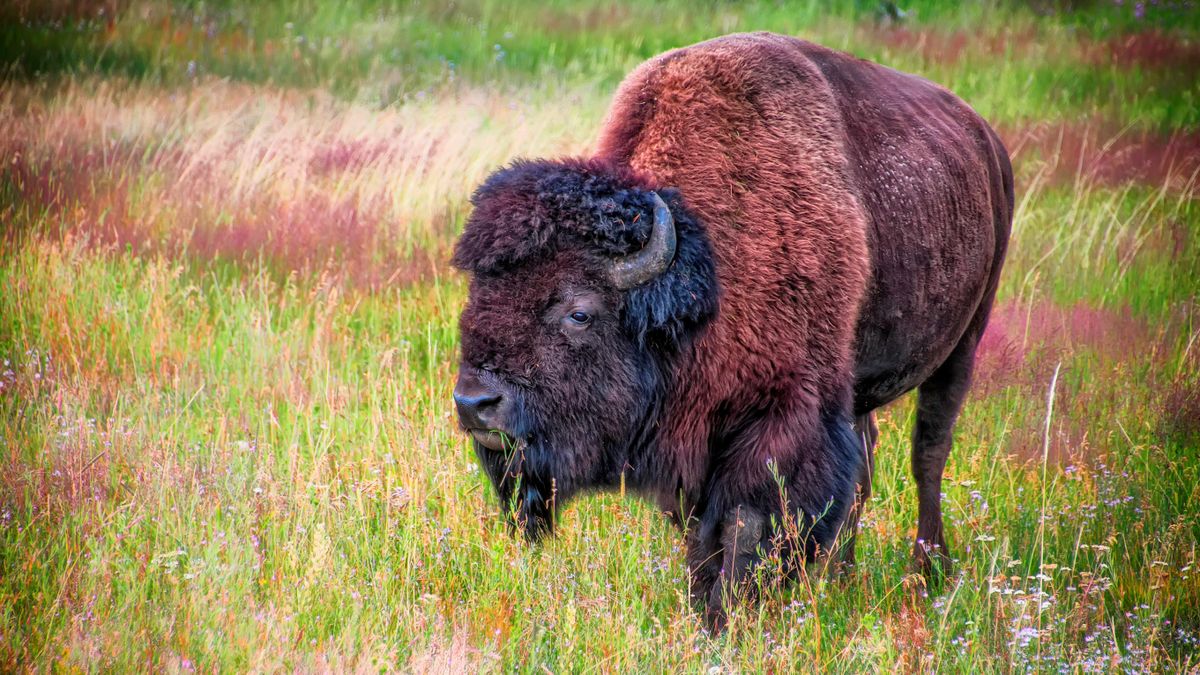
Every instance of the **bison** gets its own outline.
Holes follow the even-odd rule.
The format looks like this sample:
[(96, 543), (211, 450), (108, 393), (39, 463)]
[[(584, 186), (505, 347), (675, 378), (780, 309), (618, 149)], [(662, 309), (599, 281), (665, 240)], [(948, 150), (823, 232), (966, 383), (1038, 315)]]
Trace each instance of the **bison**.
[(452, 264), (470, 274), (469, 296), (461, 316), (461, 362), (454, 398), (460, 420), (513, 525), (533, 541), (552, 531), (556, 511), (579, 492), (625, 486), (654, 500), (685, 529), (692, 593), (712, 624), (722, 626), (730, 603), (753, 591), (743, 582), (764, 556), (778, 554), (789, 575), (832, 554), (851, 565), (858, 509), (869, 494), (876, 436), (873, 411), (915, 388), (918, 396), (911, 460), (920, 500), (914, 559), (924, 571), (944, 570), (949, 561), (940, 505), (942, 475), (1004, 260), (1013, 209), (1013, 178), (1007, 151), (989, 125), (959, 98), (935, 83), (791, 37), (758, 33), (730, 35), (662, 54), (637, 68), (619, 87), (592, 157), (518, 161), (492, 174), (472, 196), (473, 209), (453, 253)]

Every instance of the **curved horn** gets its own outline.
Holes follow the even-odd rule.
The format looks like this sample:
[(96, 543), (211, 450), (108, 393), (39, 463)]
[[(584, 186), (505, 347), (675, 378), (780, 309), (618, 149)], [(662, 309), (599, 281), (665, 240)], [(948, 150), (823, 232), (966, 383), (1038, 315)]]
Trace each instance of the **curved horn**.
[(618, 289), (625, 290), (646, 282), (663, 273), (674, 259), (676, 248), (676, 230), (672, 214), (666, 204), (656, 192), (650, 192), (654, 203), (654, 220), (649, 240), (642, 250), (614, 260), (609, 267), (609, 277)]

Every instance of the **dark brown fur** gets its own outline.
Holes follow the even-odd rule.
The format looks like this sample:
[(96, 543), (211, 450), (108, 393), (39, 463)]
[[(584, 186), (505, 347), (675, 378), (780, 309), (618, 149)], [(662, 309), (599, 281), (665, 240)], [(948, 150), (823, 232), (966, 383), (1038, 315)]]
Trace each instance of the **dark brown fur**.
[[(636, 69), (619, 88), (593, 160), (518, 166), (496, 175), (476, 196), (476, 209), (456, 252), (456, 264), (474, 273), (471, 300), (463, 316), (464, 374), (521, 402), (533, 441), (514, 468), (478, 447), (503, 497), (530, 504), (505, 481), (538, 465), (535, 492), (543, 497), (549, 483), (569, 485), (568, 492), (610, 485), (622, 474), (688, 525), (688, 554), (695, 593), (719, 625), (727, 599), (766, 549), (815, 559), (857, 520), (854, 491), (869, 492), (874, 409), (917, 387), (920, 391), (912, 460), (921, 498), (916, 560), (927, 569), (945, 558), (939, 488), (953, 425), (966, 393), (974, 353), (995, 293), (1012, 216), (1012, 176), (1006, 152), (988, 125), (954, 95), (930, 82), (789, 37), (761, 33), (728, 36), (661, 55)], [(670, 208), (685, 224), (681, 254), (660, 280), (626, 293), (604, 286), (603, 260), (638, 248), (647, 238), (640, 194), (670, 187)], [(574, 296), (601, 307), (589, 333), (576, 334), (554, 323)], [(789, 542), (777, 526), (784, 515), (794, 517), (806, 539)], [(716, 278), (700, 262), (707, 251)], [(552, 521), (553, 503), (541, 515)]]

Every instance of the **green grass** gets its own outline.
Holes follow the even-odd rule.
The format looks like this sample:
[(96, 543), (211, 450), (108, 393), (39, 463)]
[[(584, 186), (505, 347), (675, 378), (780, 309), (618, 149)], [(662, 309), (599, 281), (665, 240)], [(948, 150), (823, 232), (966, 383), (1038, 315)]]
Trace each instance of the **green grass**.
[[(914, 3), (905, 29), (929, 45), (876, 24), (872, 5), (617, 3), (595, 12), (579, 4), (466, 3), (449, 12), (432, 3), (326, 5), (286, 1), (243, 8), (232, 3), (132, 3), (114, 21), (0, 25), (0, 59), (9, 64), (0, 110), (0, 552), (0, 669), (18, 670), (784, 671), (1170, 671), (1200, 668), (1200, 462), (1200, 253), (1195, 174), (1131, 169), (1117, 180), (1069, 174), (1079, 158), (1055, 156), (1055, 143), (1030, 143), (1017, 152), (1018, 215), (998, 307), (947, 472), (945, 506), (958, 573), (932, 590), (908, 569), (917, 500), (908, 465), (911, 399), (883, 410), (874, 492), (858, 541), (860, 568), (847, 577), (768, 588), (760, 605), (735, 612), (726, 635), (709, 636), (688, 601), (682, 537), (650, 504), (613, 494), (584, 497), (567, 507), (556, 538), (533, 550), (510, 538), (449, 404), (465, 280), (444, 263), (472, 186), (509, 157), (586, 151), (619, 77), (646, 55), (730, 30), (766, 28), (801, 34), (942, 81), (1017, 138), (1027, 124), (1082, 128), (1115, 154), (1080, 156), (1103, 164), (1118, 161), (1131, 128), (1152, 139), (1196, 132), (1196, 84), (1168, 64), (1108, 65), (1090, 60), (1090, 45), (1151, 25), (1194, 45), (1196, 21), (1154, 4), (1140, 21), (1125, 4), (1043, 16), (1017, 5)], [(302, 34), (318, 46), (297, 58), (275, 47)], [(1002, 55), (987, 45), (1013, 38)]]
[[(1115, 120), (1162, 129), (1200, 126), (1200, 84), (1188, 68), (1161, 64), (1149, 68), (1097, 67), (1093, 62), (1111, 50), (1098, 39), (1119, 37), (1125, 30), (1155, 28), (1186, 38), (1200, 30), (1200, 13), (1167, 2), (1150, 4), (1146, 18), (1133, 20), (1134, 2), (1040, 15), (1021, 4), (950, 3), (934, 0), (906, 4), (910, 27), (958, 43), (954, 51), (931, 56), (912, 43), (887, 41), (877, 2), (715, 2), (615, 3), (597, 6), (573, 0), (534, 4), (478, 0), (447, 5), (438, 1), (322, 3), (305, 0), (280, 0), (244, 7), (236, 3), (185, 3), (143, 2), (114, 21), (89, 11), (70, 21), (38, 19), (0, 23), (0, 62), (22, 77), (86, 73), (126, 76), (172, 86), (183, 86), (200, 74), (243, 81), (328, 90), (342, 97), (381, 106), (464, 81), (489, 85), (588, 80), (610, 89), (637, 63), (664, 50), (736, 31), (767, 30), (799, 35), (930, 77), (953, 88), (995, 122), (1101, 112)], [(978, 40), (981, 26), (996, 38)]]

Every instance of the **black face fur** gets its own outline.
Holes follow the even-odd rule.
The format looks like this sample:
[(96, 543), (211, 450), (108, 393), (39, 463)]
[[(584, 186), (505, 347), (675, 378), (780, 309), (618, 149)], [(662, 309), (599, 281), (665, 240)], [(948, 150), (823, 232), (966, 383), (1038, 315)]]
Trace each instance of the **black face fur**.
[(474, 211), (452, 257), (456, 266), (471, 273), (470, 296), (460, 320), (462, 355), (459, 378), (505, 398), (505, 415), (496, 425), (512, 441), (496, 451), (476, 441), (476, 451), (504, 506), (515, 506), (514, 516), (528, 538), (535, 539), (552, 530), (554, 509), (580, 490), (614, 485), (631, 455), (653, 443), (649, 433), (671, 375), (672, 359), (717, 311), (717, 288), (711, 253), (704, 231), (687, 213), (679, 196), (668, 190), (657, 191), (672, 209), (678, 241), (675, 259), (663, 274), (630, 290), (617, 290), (607, 278), (609, 261), (640, 249), (649, 238), (654, 209), (650, 190), (632, 174), (590, 161), (520, 162), (491, 176), (473, 196)]

